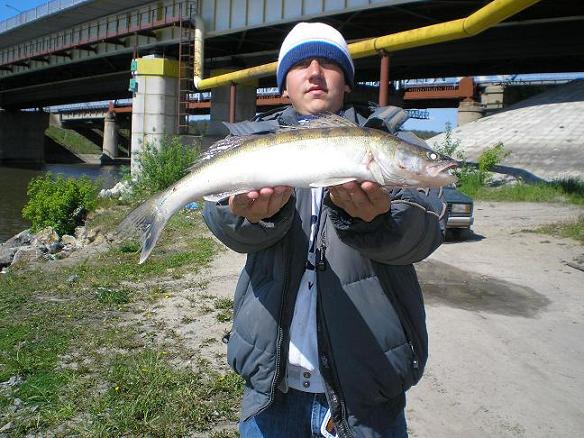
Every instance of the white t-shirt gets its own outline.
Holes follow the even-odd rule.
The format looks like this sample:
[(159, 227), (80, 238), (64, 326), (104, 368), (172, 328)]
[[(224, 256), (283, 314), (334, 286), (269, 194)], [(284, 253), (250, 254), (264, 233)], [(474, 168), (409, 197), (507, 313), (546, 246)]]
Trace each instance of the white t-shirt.
[(288, 386), (294, 389), (307, 392), (318, 393), (325, 391), (319, 369), (316, 321), (317, 295), (315, 263), (315, 252), (316, 236), (318, 229), (318, 222), (323, 192), (323, 188), (312, 188), (312, 207), (310, 240), (306, 268), (299, 287), (290, 329), (290, 337), (288, 361), (286, 372), (286, 381)]

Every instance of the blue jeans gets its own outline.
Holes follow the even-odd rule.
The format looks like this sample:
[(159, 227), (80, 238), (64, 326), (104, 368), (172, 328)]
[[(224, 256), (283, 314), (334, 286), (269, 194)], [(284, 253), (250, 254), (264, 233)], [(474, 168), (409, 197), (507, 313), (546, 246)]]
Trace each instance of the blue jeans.
[[(283, 393), (277, 390), (274, 402), (271, 406), (259, 414), (239, 424), (239, 430), (241, 438), (322, 438), (320, 431), (321, 425), (328, 410), (328, 404), (324, 394), (315, 394), (289, 389), (288, 393)], [(407, 438), (407, 425), (403, 410), (396, 418), (390, 428), (382, 436), (386, 438)]]

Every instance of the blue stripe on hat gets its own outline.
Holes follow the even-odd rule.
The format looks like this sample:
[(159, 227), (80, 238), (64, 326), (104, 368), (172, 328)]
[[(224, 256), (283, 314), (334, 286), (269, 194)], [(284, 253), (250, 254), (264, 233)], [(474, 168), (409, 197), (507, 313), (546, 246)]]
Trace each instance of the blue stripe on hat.
[(283, 57), (278, 65), (277, 72), (277, 82), (280, 93), (282, 93), (285, 83), (285, 77), (289, 70), (296, 64), (309, 58), (323, 58), (331, 61), (340, 66), (344, 73), (346, 83), (353, 89), (354, 75), (354, 68), (351, 60), (345, 52), (335, 45), (324, 41), (316, 41), (303, 42), (289, 50)]

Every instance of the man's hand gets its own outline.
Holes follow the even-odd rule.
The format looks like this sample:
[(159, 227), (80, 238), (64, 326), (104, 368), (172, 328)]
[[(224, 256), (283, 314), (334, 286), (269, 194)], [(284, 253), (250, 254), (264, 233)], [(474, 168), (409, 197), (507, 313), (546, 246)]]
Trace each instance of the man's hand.
[(287, 186), (277, 186), (275, 187), (267, 187), (263, 188), (258, 191), (253, 191), (229, 197), (229, 203), (230, 211), (235, 215), (244, 217), (250, 222), (255, 224), (262, 220), (270, 217), (277, 213), (288, 201), (292, 193), (292, 188)]
[(380, 185), (374, 182), (366, 181), (361, 183), (351, 182), (329, 188), (330, 193), (330, 197), (333, 203), (344, 210), (348, 214), (353, 217), (359, 218), (367, 222), (371, 222), (376, 216), (388, 212), (390, 208), (390, 198)]

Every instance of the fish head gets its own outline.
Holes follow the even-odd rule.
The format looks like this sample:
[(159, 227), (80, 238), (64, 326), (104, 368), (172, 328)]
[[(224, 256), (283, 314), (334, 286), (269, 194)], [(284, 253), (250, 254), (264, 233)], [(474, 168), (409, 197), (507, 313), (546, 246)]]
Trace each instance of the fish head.
[(457, 161), (428, 148), (396, 138), (392, 142), (391, 146), (386, 145), (375, 155), (382, 155), (376, 160), (380, 166), (384, 181), (386, 186), (431, 187), (440, 187), (449, 185), (456, 182), (458, 178), (450, 172), (458, 165)]

